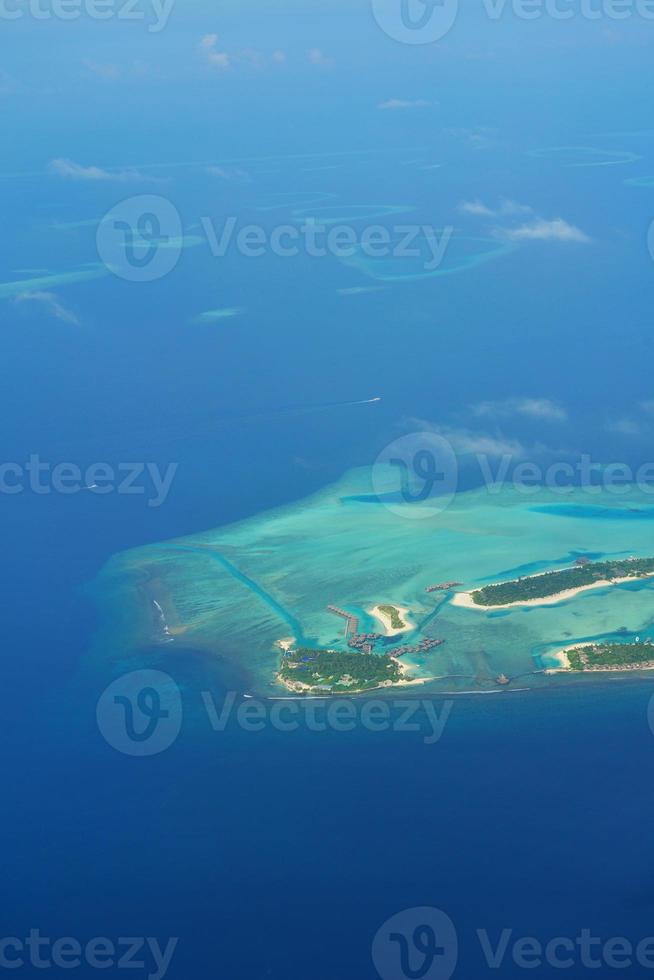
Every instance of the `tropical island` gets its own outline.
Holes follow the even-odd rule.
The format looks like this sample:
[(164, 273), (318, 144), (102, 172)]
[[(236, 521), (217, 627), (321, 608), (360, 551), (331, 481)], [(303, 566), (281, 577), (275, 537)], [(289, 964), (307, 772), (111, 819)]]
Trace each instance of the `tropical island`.
[(286, 651), (282, 659), (278, 678), (288, 689), (298, 693), (316, 692), (323, 694), (346, 693), (360, 693), (378, 688), (412, 682), (405, 679), (406, 668), (392, 656), (361, 653), (354, 653), (300, 647)]
[[(483, 488), (458, 493), (437, 521), (390, 520), (386, 506), (371, 504), (371, 473), (366, 468), (352, 472), (308, 499), (229, 525), (115, 554), (88, 591), (99, 607), (98, 630), (87, 669), (100, 665), (132, 662), (136, 668), (183, 656), (216, 670), (229, 686), (262, 696), (362, 696), (379, 686), (379, 697), (412, 690), (408, 685), (426, 684), (430, 694), (485, 694), (500, 688), (543, 687), (637, 676), (636, 664), (649, 677), (653, 651), (619, 648), (616, 662), (598, 663), (596, 651), (581, 650), (589, 661), (614, 673), (578, 672), (552, 655), (563, 647), (653, 639), (654, 547), (648, 544), (654, 513), (651, 497), (635, 487), (621, 497), (602, 490), (591, 503), (582, 487), (565, 497), (544, 487), (537, 503), (508, 485), (495, 496)], [(400, 620), (406, 629), (396, 635), (388, 633)]]
[(620, 671), (654, 669), (654, 642), (638, 640), (632, 643), (620, 642), (592, 642), (574, 645), (564, 648), (555, 655), (560, 666), (553, 670), (581, 671)]
[(525, 605), (539, 605), (564, 601), (584, 591), (623, 583), (635, 578), (644, 578), (654, 575), (654, 558), (631, 558), (622, 560), (586, 562), (554, 571), (523, 577), (505, 582), (492, 584), (475, 591), (457, 593), (452, 600), (453, 605), (489, 610)]
[(387, 636), (392, 636), (410, 629), (407, 619), (409, 613), (408, 609), (398, 606), (387, 604), (378, 604), (368, 611), (383, 625)]

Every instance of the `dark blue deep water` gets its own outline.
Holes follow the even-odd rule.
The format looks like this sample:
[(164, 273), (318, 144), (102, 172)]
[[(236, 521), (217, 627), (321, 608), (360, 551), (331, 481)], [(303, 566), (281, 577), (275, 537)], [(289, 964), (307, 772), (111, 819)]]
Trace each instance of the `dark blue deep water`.
[[(21, 740), (21, 766), (6, 765), (6, 800), (14, 814), (2, 866), (6, 906), (3, 919), (13, 936), (37, 925), (44, 935), (180, 937), (170, 975), (182, 978), (206, 973), (210, 963), (215, 975), (285, 978), (375, 977), (370, 951), (373, 934), (390, 915), (423, 904), (443, 909), (455, 923), (461, 947), (458, 976), (476, 978), (486, 973), (475, 931), (487, 928), (494, 942), (504, 928), (543, 940), (578, 936), (584, 927), (606, 940), (620, 935), (638, 942), (653, 930), (654, 895), (649, 837), (653, 805), (654, 739), (646, 723), (651, 684), (631, 683), (498, 698), (459, 699), (440, 742), (425, 745), (426, 724), (421, 733), (340, 733), (212, 731), (197, 705), (200, 688), (209, 688), (220, 704), (220, 683), (188, 653), (168, 665), (184, 686), (185, 726), (173, 748), (148, 760), (128, 759), (105, 745), (93, 723), (93, 690), (53, 690), (49, 705), (29, 719), (11, 716), (2, 746)], [(525, 973), (508, 959), (500, 975), (516, 977)], [(536, 975), (559, 975), (546, 968)]]
[[(151, 35), (139, 23), (2, 20), (0, 192), (4, 230), (0, 247), (0, 463), (23, 466), (34, 453), (46, 462), (177, 465), (166, 505), (153, 509), (141, 495), (0, 492), (2, 643), (0, 687), (0, 941), (38, 930), (48, 938), (180, 937), (167, 976), (183, 980), (374, 980), (371, 943), (381, 923), (402, 910), (431, 905), (448, 913), (460, 938), (459, 979), (523, 977), (510, 955), (492, 972), (481, 959), (476, 929), (547, 940), (582, 934), (639, 941), (654, 934), (654, 739), (648, 723), (650, 681), (585, 684), (531, 693), (457, 699), (441, 740), (430, 745), (416, 732), (211, 731), (200, 693), (247, 689), (248, 677), (178, 646), (157, 661), (183, 688), (184, 724), (175, 745), (150, 759), (129, 758), (106, 743), (95, 722), (97, 700), (126, 660), (121, 648), (90, 657), (98, 616), (89, 585), (114, 553), (235, 521), (318, 490), (354, 465), (369, 465), (398, 434), (427, 425), (446, 429), (464, 455), (481, 446), (558, 459), (589, 453), (595, 463), (641, 464), (653, 458), (651, 349), (654, 267), (646, 242), (654, 207), (651, 186), (624, 182), (654, 174), (654, 133), (651, 128), (651, 21), (488, 20), (479, 5), (463, 4), (458, 25), (442, 44), (411, 47), (391, 40), (375, 25), (368, 1), (273, 0), (217, 4), (179, 0), (167, 30)], [(206, 246), (185, 248), (175, 272), (149, 285), (108, 276), (74, 283), (64, 277), (97, 264), (97, 220), (127, 196), (161, 194), (173, 201), (190, 236), (206, 216), (218, 225), (230, 215), (271, 228), (314, 197), (347, 215), (364, 206), (409, 207), (399, 220), (462, 228), (466, 240), (495, 239), (495, 223), (562, 220), (583, 232), (583, 241), (531, 239), (487, 262), (433, 279), (387, 281), (380, 292), (342, 293), (380, 284), (360, 269), (329, 257), (212, 257)], [(626, 163), (581, 166), (532, 151), (561, 146), (626, 154)], [(146, 976), (149, 970), (6, 968), (0, 976)], [(465, 200), (499, 212), (507, 200), (528, 208), (521, 218), (472, 218), (460, 208)], [(523, 398), (566, 407), (558, 421), (514, 411)], [(223, 73), (205, 59), (215, 43), (231, 54), (230, 70)], [(198, 323), (202, 312), (243, 308), (239, 317)], [(576, 979), (599, 972), (578, 962), (564, 973)], [(642, 964), (621, 970), (628, 976), (652, 975)], [(562, 974), (547, 965), (530, 970), (537, 977)], [(650, 510), (631, 515), (647, 530)]]

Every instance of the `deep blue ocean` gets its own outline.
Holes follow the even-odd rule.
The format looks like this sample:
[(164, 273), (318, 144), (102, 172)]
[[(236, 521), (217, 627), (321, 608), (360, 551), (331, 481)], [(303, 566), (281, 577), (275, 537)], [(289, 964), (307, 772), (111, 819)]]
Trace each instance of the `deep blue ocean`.
[[(162, 35), (137, 34), (132, 25), (18, 22), (3, 64), (3, 127), (8, 136), (0, 154), (2, 284), (30, 278), (23, 269), (64, 273), (97, 262), (94, 224), (56, 231), (52, 225), (96, 220), (124, 196), (154, 192), (173, 200), (190, 235), (203, 216), (273, 224), (291, 220), (291, 206), (261, 211), (280, 195), (330, 194), (330, 206), (406, 204), (410, 221), (461, 224), (460, 201), (527, 201), (536, 215), (565, 218), (589, 236), (588, 246), (536, 241), (472, 270), (349, 296), (337, 291), (379, 284), (335, 259), (213, 257), (205, 246), (185, 248), (176, 271), (152, 285), (105, 278), (40, 287), (74, 313), (76, 324), (57, 317), (49, 300), (0, 299), (2, 460), (22, 465), (35, 452), (45, 461), (177, 464), (176, 477), (164, 507), (150, 508), (144, 495), (1, 493), (3, 629), (0, 756), (3, 770), (0, 937), (26, 937), (32, 928), (49, 937), (180, 937), (168, 974), (174, 980), (366, 980), (377, 976), (371, 956), (372, 939), (385, 920), (406, 909), (433, 905), (455, 922), (461, 951), (455, 978), (524, 975), (508, 954), (501, 970), (487, 970), (475, 930), (548, 940), (582, 932), (639, 941), (654, 934), (654, 740), (646, 716), (654, 685), (640, 679), (488, 698), (457, 698), (441, 741), (430, 746), (421, 733), (212, 731), (200, 707), (202, 689), (221, 697), (242, 681), (231, 668), (179, 646), (162, 663), (184, 689), (185, 723), (175, 746), (150, 759), (127, 758), (106, 744), (95, 722), (96, 702), (122, 660), (88, 662), (98, 620), (90, 584), (115, 552), (228, 523), (301, 498), (374, 457), (414, 420), (431, 420), (469, 434), (477, 424), (493, 437), (635, 464), (652, 459), (651, 415), (636, 406), (654, 397), (650, 357), (654, 266), (647, 249), (647, 228), (654, 215), (652, 189), (629, 187), (624, 179), (654, 174), (654, 139), (646, 80), (651, 72), (651, 25), (627, 23), (614, 44), (591, 24), (479, 24), (467, 11), (445, 48), (412, 51), (376, 34), (366, 5), (314, 10), (292, 2), (223, 11), (183, 3)], [(215, 30), (233, 50), (287, 48), (289, 69), (273, 78), (242, 66), (218, 83), (195, 58), (199, 39)], [(484, 423), (469, 416), (470, 405), (527, 396), (565, 403), (569, 418), (563, 430), (523, 417)], [(537, 148), (582, 146), (635, 154), (631, 164), (568, 168), (528, 154)], [(111, 170), (141, 167), (142, 182), (65, 179), (47, 167), (58, 158)], [(383, 98), (429, 101), (422, 114), (376, 111)], [(243, 316), (197, 326), (193, 318), (215, 308), (244, 308)], [(318, 46), (334, 64), (309, 73), (305, 51)], [(247, 173), (247, 179), (211, 180), (204, 163)], [(561, 970), (543, 965), (533, 976), (558, 976)], [(635, 965), (621, 972), (644, 977), (652, 971)], [(598, 973), (577, 963), (569, 976)], [(15, 976), (43, 973), (27, 964)]]

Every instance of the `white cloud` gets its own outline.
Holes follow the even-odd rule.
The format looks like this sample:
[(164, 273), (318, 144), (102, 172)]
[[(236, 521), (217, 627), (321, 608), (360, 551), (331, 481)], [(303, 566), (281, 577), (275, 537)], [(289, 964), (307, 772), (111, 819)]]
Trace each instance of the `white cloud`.
[(446, 428), (441, 429), (441, 433), (450, 442), (455, 452), (463, 454), (470, 453), (477, 453), (489, 456), (498, 457), (503, 455), (522, 456), (526, 455), (526, 449), (518, 440), (462, 428)]
[(527, 449), (518, 440), (507, 438), (500, 434), (492, 434), (463, 427), (459, 427), (430, 422), (423, 419), (412, 418), (407, 420), (412, 429), (433, 432), (441, 436), (449, 442), (456, 454), (471, 454), (476, 453), (491, 457), (500, 457), (506, 455), (522, 457), (526, 455)]
[(490, 217), (494, 217), (497, 213), (479, 200), (475, 201), (463, 202), (459, 204), (458, 210), (463, 213), (477, 216)]
[(473, 201), (463, 201), (459, 206), (459, 211), (466, 214), (485, 217), (499, 217), (523, 214), (529, 214), (533, 213), (533, 209), (528, 205), (524, 205), (512, 200), (503, 199), (497, 207), (493, 208), (487, 206), (480, 199)]
[(236, 168), (229, 168), (217, 166), (210, 166), (206, 168), (206, 173), (210, 175), (230, 182), (241, 183), (250, 183), (252, 179), (249, 173), (244, 170)]
[(333, 61), (329, 58), (318, 48), (313, 48), (308, 53), (308, 59), (312, 65), (320, 67), (329, 67), (333, 65)]
[(592, 240), (585, 232), (559, 217), (549, 220), (536, 215), (532, 207), (510, 199), (502, 199), (499, 204), (493, 207), (487, 205), (479, 199), (460, 202), (458, 209), (461, 213), (482, 218), (506, 218), (533, 215), (533, 220), (511, 227), (496, 227), (494, 231), (495, 235), (511, 241), (550, 241), (588, 243)]
[(496, 233), (512, 241), (550, 241), (587, 243), (592, 240), (582, 230), (560, 218), (549, 220), (538, 218), (532, 222), (511, 229), (503, 228), (496, 229)]
[(104, 80), (111, 81), (126, 77), (144, 77), (151, 73), (148, 65), (137, 60), (125, 64), (107, 63), (96, 62), (90, 59), (84, 59), (82, 63), (85, 69), (91, 74)]
[(219, 46), (219, 36), (215, 33), (202, 36), (198, 46), (198, 51), (210, 67), (214, 68), (220, 71), (226, 71), (238, 65), (244, 65), (261, 71), (270, 64), (278, 66), (286, 63), (287, 57), (284, 51), (277, 49), (271, 55), (267, 55), (262, 52), (252, 48), (246, 48), (233, 51), (221, 50)]
[(423, 99), (411, 100), (406, 100), (394, 98), (378, 104), (378, 109), (383, 110), (394, 110), (429, 107), (431, 103)]
[(473, 149), (477, 150), (486, 149), (493, 145), (497, 140), (498, 130), (490, 127), (476, 127), (474, 128), (448, 128), (443, 131), (445, 136), (461, 141), (468, 145)]
[(86, 69), (93, 74), (103, 79), (112, 80), (121, 77), (122, 73), (122, 69), (117, 64), (103, 64), (92, 61), (88, 59), (84, 59), (83, 64)]
[(226, 70), (230, 68), (231, 64), (231, 56), (226, 52), (218, 50), (218, 34), (207, 34), (200, 39), (199, 46), (199, 50), (211, 67), (221, 70)]
[(48, 166), (51, 172), (66, 178), (89, 181), (139, 181), (147, 179), (144, 175), (133, 169), (120, 171), (108, 171), (95, 166), (84, 166), (66, 158), (59, 158), (51, 160)]
[(257, 69), (261, 69), (265, 66), (266, 58), (262, 53), (254, 49), (249, 48), (238, 51), (234, 57), (239, 61), (244, 62)]
[(502, 401), (485, 401), (473, 407), (474, 414), (481, 417), (498, 418), (505, 418), (517, 415), (551, 421), (566, 421), (568, 416), (566, 410), (558, 404), (546, 398), (515, 398)]
[(80, 322), (75, 313), (65, 307), (55, 293), (42, 291), (35, 291), (33, 292), (23, 292), (15, 296), (14, 303), (19, 304), (27, 302), (35, 302), (42, 305), (45, 311), (55, 318), (67, 323), (79, 326)]

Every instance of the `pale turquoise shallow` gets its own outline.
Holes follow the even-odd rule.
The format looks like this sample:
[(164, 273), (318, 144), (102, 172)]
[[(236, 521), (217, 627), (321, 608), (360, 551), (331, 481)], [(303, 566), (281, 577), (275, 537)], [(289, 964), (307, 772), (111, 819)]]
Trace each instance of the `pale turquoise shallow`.
[[(446, 644), (416, 658), (406, 658), (418, 676), (429, 677), (429, 691), (497, 691), (495, 679), (502, 672), (512, 679), (512, 689), (548, 684), (607, 680), (607, 674), (584, 678), (542, 674), (550, 652), (579, 639), (652, 635), (654, 624), (654, 579), (593, 591), (556, 605), (488, 612), (452, 607), (448, 597), (425, 593), (426, 586), (440, 581), (460, 580), (466, 588), (568, 565), (578, 556), (654, 556), (654, 495), (632, 487), (622, 493), (576, 489), (563, 495), (543, 487), (526, 494), (509, 487), (460, 492), (442, 513), (427, 502), (424, 519), (415, 519), (417, 504), (393, 503), (392, 509), (373, 494), (369, 469), (357, 469), (312, 497), (236, 524), (115, 555), (101, 573), (94, 590), (104, 614), (95, 652), (103, 656), (122, 649), (124, 661), (142, 664), (145, 651), (178, 646), (204, 649), (234, 661), (247, 672), (249, 687), (260, 693), (280, 693), (274, 678), (280, 654), (275, 642), (288, 637), (322, 646), (343, 647), (343, 622), (325, 609), (331, 603), (360, 616), (362, 628), (375, 628), (364, 610), (381, 601), (409, 607), (416, 627), (408, 642), (423, 636), (443, 638)], [(163, 634), (163, 621), (154, 604), (156, 598), (174, 639)]]

